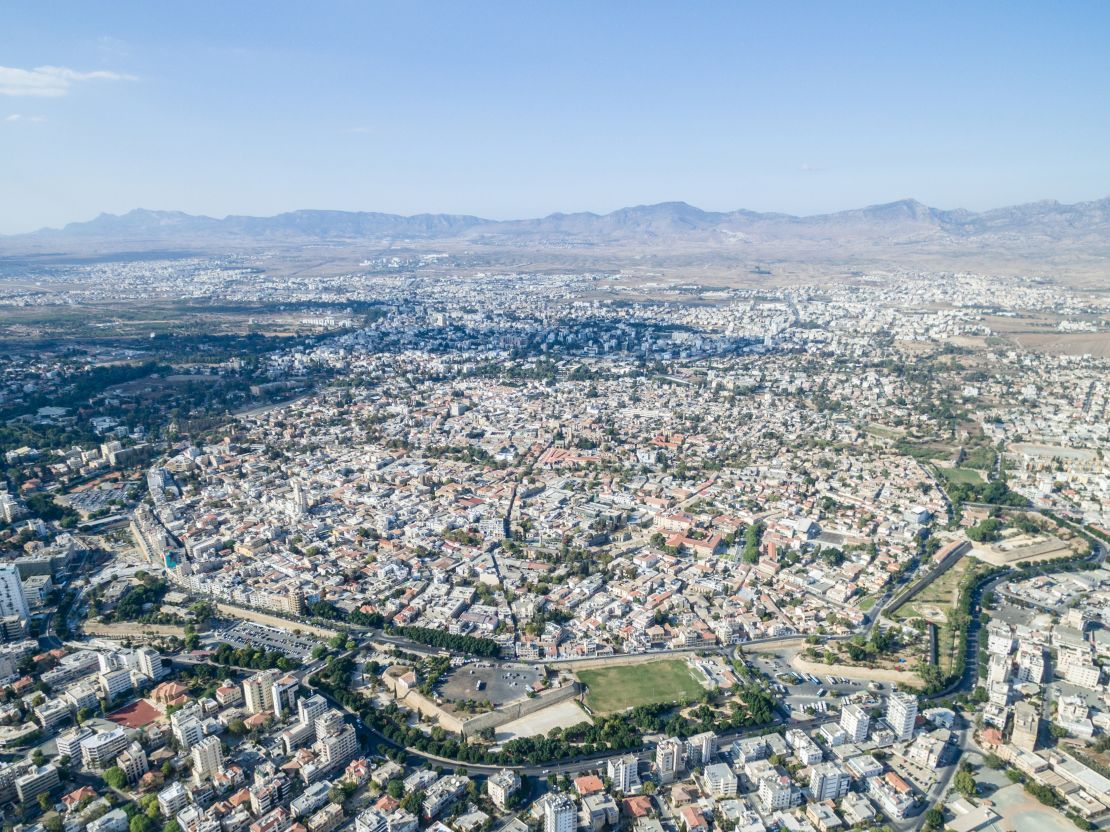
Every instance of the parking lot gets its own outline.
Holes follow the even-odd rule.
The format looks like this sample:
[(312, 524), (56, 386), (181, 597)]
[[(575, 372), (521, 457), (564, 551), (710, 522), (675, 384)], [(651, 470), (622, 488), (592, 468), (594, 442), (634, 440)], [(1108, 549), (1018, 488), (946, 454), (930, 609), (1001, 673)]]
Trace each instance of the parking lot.
[[(762, 653), (748, 658), (755, 668), (770, 678), (775, 688), (790, 708), (792, 719), (806, 719), (839, 707), (843, 697), (874, 693), (878, 684), (835, 675), (804, 674), (791, 668), (790, 661), (797, 650), (790, 650), (771, 653)], [(888, 689), (889, 685), (882, 685), (882, 689)]]
[(238, 622), (229, 627), (216, 629), (212, 632), (211, 639), (213, 643), (225, 642), (235, 648), (252, 647), (281, 652), (287, 656), (302, 661), (309, 657), (313, 649), (321, 641), (309, 637), (251, 622)]
[(520, 665), (493, 665), (483, 662), (463, 665), (450, 673), (439, 689), (444, 698), (451, 700), (464, 700), (488, 701), (495, 706), (524, 697), (533, 683), (540, 677), (541, 671), (535, 667)]

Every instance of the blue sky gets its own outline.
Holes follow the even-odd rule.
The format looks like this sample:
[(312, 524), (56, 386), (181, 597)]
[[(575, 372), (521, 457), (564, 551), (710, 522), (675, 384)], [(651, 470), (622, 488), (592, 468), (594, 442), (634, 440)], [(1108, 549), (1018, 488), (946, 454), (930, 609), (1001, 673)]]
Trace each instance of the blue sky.
[(315, 2), (81, 2), (5, 2), (0, 11), (0, 232), (12, 233), (142, 206), (211, 214), (268, 214), (299, 208), (470, 213), (502, 219), (681, 199), (707, 209), (745, 208), (809, 214), (913, 197), (939, 207), (981, 209), (1048, 198), (1069, 202), (1110, 196), (1110, 3), (706, 2)]

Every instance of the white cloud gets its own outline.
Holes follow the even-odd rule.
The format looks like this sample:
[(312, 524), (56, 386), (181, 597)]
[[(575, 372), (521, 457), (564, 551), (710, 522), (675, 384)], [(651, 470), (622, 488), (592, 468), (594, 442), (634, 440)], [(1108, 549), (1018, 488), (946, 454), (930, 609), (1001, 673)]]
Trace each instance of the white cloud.
[(0, 95), (27, 97), (59, 97), (67, 95), (73, 85), (86, 81), (103, 80), (118, 81), (137, 80), (136, 76), (110, 71), (99, 71), (83, 72), (64, 67), (44, 66), (29, 70), (0, 66)]
[(46, 121), (45, 117), (36, 115), (10, 114), (4, 118), (4, 123), (42, 123)]

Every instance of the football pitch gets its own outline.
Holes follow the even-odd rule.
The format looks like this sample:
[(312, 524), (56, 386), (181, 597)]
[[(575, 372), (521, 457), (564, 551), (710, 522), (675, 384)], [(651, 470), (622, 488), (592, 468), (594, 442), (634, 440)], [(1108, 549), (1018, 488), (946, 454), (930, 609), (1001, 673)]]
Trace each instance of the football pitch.
[(576, 675), (589, 689), (586, 702), (590, 709), (596, 713), (603, 714), (615, 713), (639, 705), (695, 699), (701, 695), (706, 689), (698, 680), (685, 660), (672, 659), (578, 671)]

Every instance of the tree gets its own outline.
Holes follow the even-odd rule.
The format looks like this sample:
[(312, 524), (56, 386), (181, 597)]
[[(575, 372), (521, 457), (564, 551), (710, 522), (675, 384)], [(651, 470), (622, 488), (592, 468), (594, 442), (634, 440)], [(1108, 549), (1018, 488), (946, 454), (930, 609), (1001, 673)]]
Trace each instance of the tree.
[(165, 823), (162, 828), (162, 832), (181, 832), (181, 828), (175, 819), (171, 819)]
[(123, 789), (127, 784), (127, 778), (124, 772), (117, 766), (113, 766), (104, 771), (103, 776), (104, 781), (112, 788), (118, 790)]
[(977, 784), (970, 770), (966, 768), (961, 768), (954, 777), (954, 787), (963, 795), (969, 798), (974, 797), (977, 793)]
[(51, 806), (49, 793), (43, 792), (37, 796), (38, 803), (42, 811), (46, 812), (49, 808)]
[(402, 780), (394, 778), (388, 782), (386, 788), (387, 793), (396, 800), (400, 800), (404, 795), (404, 786)]
[(246, 729), (245, 722), (241, 719), (236, 718), (229, 721), (227, 726), (228, 732), (234, 736), (241, 736), (246, 733)]
[(929, 830), (938, 830), (943, 828), (944, 822), (944, 813), (939, 807), (935, 806), (925, 811), (924, 816), (925, 828)]
[(41, 748), (35, 748), (31, 756), (32, 763), (37, 767), (42, 766), (46, 761), (46, 757)]

